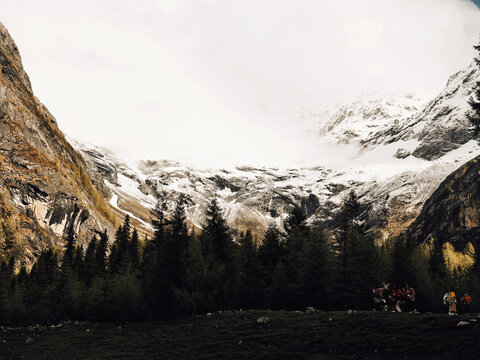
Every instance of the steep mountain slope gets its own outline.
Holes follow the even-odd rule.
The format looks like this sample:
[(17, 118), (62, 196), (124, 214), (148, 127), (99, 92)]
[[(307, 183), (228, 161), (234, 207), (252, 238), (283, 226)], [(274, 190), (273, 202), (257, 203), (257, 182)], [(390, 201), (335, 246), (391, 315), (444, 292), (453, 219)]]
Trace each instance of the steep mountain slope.
[(106, 228), (111, 229), (116, 220), (113, 212), (103, 196), (108, 196), (108, 189), (104, 188), (102, 179), (95, 179), (95, 186), (87, 173), (84, 161), (66, 140), (56, 123), (55, 119), (33, 94), (29, 79), (23, 68), (19, 52), (15, 44), (5, 28), (0, 23), (0, 186), (1, 190), (0, 213), (0, 255), (15, 252), (22, 258), (25, 250), (27, 263), (39, 250), (48, 246), (63, 247), (62, 237), (65, 227), (72, 226), (80, 236), (80, 242), (90, 238), (94, 229), (102, 231)]
[(458, 72), (450, 77), (445, 88), (441, 94), (427, 104), (423, 109), (412, 116), (404, 123), (399, 123), (391, 128), (377, 132), (364, 141), (364, 146), (368, 148), (381, 144), (417, 142), (414, 148), (400, 148), (397, 157), (405, 157), (411, 154), (418, 158), (429, 160), (435, 160), (473, 139), (473, 133), (471, 125), (465, 115), (468, 109), (467, 100), (480, 76), (477, 64), (473, 62), (465, 69)]
[(468, 108), (467, 101), (475, 80), (480, 77), (474, 64), (451, 77), (442, 93), (429, 102), (413, 95), (362, 99), (327, 112), (303, 113), (302, 120), (310, 123), (321, 144), (328, 144), (341, 149), (346, 148), (351, 154), (350, 160), (338, 164), (290, 169), (242, 167), (218, 169), (204, 169), (172, 161), (145, 161), (129, 166), (104, 149), (90, 145), (72, 142), (85, 158), (93, 177), (104, 177), (106, 186), (112, 191), (111, 205), (149, 223), (149, 210), (164, 191), (172, 204), (179, 194), (187, 195), (188, 203), (188, 218), (196, 227), (201, 227), (208, 201), (214, 194), (219, 198), (231, 226), (241, 232), (251, 227), (257, 235), (261, 235), (271, 221), (280, 225), (293, 204), (301, 205), (311, 220), (318, 218), (328, 222), (335, 221), (335, 215), (344, 196), (352, 189), (357, 192), (363, 207), (362, 218), (376, 229), (379, 240), (398, 234), (407, 228), (419, 213), (423, 204), (447, 175), (480, 153), (480, 148), (476, 142), (465, 114)]
[(412, 225), (408, 231), (411, 239), (417, 243), (423, 242), (431, 236), (442, 242), (448, 241), (461, 249), (468, 242), (480, 236), (480, 186), (479, 182), (480, 168), (480, 156), (470, 161), (448, 176), (440, 185), (426, 202), (420, 214)]

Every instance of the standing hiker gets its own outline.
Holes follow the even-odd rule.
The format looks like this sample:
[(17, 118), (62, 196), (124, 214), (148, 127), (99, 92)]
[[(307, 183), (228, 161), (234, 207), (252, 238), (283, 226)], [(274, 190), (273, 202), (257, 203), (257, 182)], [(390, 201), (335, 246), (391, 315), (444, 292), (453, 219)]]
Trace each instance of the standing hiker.
[(394, 285), (392, 288), (391, 294), (391, 298), (392, 304), (391, 302), (392, 311), (395, 312), (402, 312), (401, 306), (404, 302), (404, 293), (403, 289), (398, 288)]
[(471, 308), (472, 300), (469, 294), (465, 292), (462, 298), (461, 297), (462, 311), (464, 313), (471, 313)]
[[(445, 308), (448, 309), (449, 309), (450, 303), (450, 292), (448, 291), (444, 294), (443, 299), (443, 303)], [(449, 310), (448, 311), (449, 313)]]
[(407, 284), (406, 283), (405, 291), (406, 303), (407, 311), (412, 312), (416, 312), (415, 301), (415, 291), (413, 287), (411, 287)]
[(378, 310), (381, 311), (385, 311), (386, 302), (385, 297), (385, 293), (386, 291), (384, 286), (383, 288), (379, 288), (373, 289), (373, 293), (374, 311)]
[(450, 288), (449, 311), (449, 315), (457, 315), (457, 308), (456, 304), (457, 302), (455, 292), (454, 293), (454, 288)]

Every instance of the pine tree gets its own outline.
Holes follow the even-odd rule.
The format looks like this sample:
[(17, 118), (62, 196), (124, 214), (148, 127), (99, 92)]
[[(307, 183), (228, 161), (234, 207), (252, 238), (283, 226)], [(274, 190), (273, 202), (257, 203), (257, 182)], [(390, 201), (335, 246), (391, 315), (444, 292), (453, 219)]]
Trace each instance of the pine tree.
[(179, 287), (183, 287), (185, 280), (185, 260), (189, 241), (187, 225), (186, 226), (185, 200), (184, 196), (180, 196), (176, 204), (171, 221), (169, 223), (169, 229), (170, 227), (168, 245), (166, 251), (167, 255), (170, 259), (170, 278), (175, 280), (172, 286)]
[(163, 240), (165, 235), (165, 230), (167, 222), (166, 216), (167, 208), (167, 203), (166, 199), (167, 195), (164, 191), (159, 197), (155, 207), (151, 211), (152, 216), (151, 220), (154, 230), (154, 235), (153, 242), (154, 248), (158, 250), (162, 245)]
[(392, 283), (399, 287), (411, 282), (411, 273), (412, 265), (410, 259), (411, 255), (409, 254), (407, 245), (406, 240), (404, 236), (395, 239), (394, 243), (391, 258), (392, 256), (392, 272), (390, 278)]
[[(4, 313), (4, 309), (7, 303), (9, 292), (10, 287), (11, 277), (8, 270), (8, 266), (6, 262), (2, 262), (0, 266), (0, 310), (3, 314)], [(0, 314), (0, 318), (1, 320), (1, 316)]]
[(87, 247), (85, 254), (83, 270), (82, 274), (82, 278), (88, 286), (91, 282), (97, 274), (97, 268), (95, 259), (95, 255), (97, 251), (98, 242), (96, 236), (94, 235), (91, 240)]
[(83, 247), (81, 246), (77, 246), (75, 250), (75, 256), (73, 264), (73, 268), (76, 274), (80, 276), (82, 273), (83, 275), (84, 267), (84, 254)]
[(58, 304), (61, 298), (57, 288), (57, 284), (60, 276), (57, 255), (50, 249), (42, 252), (39, 256), (29, 275), (29, 280), (26, 287), (23, 292), (25, 304), (34, 309), (34, 314), (40, 316), (53, 316), (57, 311)]
[(65, 235), (66, 246), (63, 259), (62, 265), (63, 269), (67, 267), (71, 269), (74, 261), (75, 252), (76, 244), (76, 235), (75, 237), (73, 222), (71, 225), (67, 227)]
[(203, 233), (205, 236), (203, 237), (204, 243), (204, 249), (205, 255), (213, 257), (214, 260), (218, 260), (220, 262), (227, 262), (231, 260), (232, 254), (232, 240), (230, 230), (227, 225), (221, 209), (218, 203), (217, 198), (213, 198), (208, 205), (206, 212), (206, 222)]
[(371, 290), (379, 280), (378, 261), (378, 252), (373, 239), (366, 231), (364, 227), (357, 219), (360, 213), (360, 204), (355, 193), (351, 191), (344, 201), (340, 213), (340, 220), (339, 229), (336, 240), (339, 246), (338, 257), (339, 279), (337, 286), (336, 294), (339, 298), (336, 300), (339, 304), (343, 304), (347, 307), (352, 305), (365, 307), (371, 301), (370, 296)]
[(167, 227), (167, 211), (166, 194), (162, 193), (154, 209), (151, 210), (151, 220), (154, 230), (154, 235), (153, 239), (146, 243), (144, 248), (141, 269), (142, 288), (144, 294), (145, 300), (152, 315), (150, 316), (157, 318), (165, 316), (169, 309), (167, 309), (170, 303), (168, 296), (168, 289), (166, 271), (166, 262), (171, 260), (166, 257), (166, 245), (168, 240)]
[(78, 266), (83, 262), (83, 251), (79, 248), (76, 247), (76, 241), (72, 223), (72, 225), (68, 227), (66, 237), (67, 243), (62, 262), (61, 274), (56, 291), (56, 298), (58, 302), (58, 313), (66, 317), (78, 317), (80, 312), (81, 303), (84, 298), (82, 293), (81, 295)]
[(300, 234), (304, 235), (308, 231), (308, 227), (306, 224), (306, 219), (307, 221), (306, 215), (303, 209), (299, 205), (295, 205), (289, 213), (289, 214), (284, 225), (285, 231), (287, 235), (287, 239), (296, 235)]
[(331, 278), (332, 256), (328, 237), (325, 232), (321, 223), (314, 223), (307, 239), (302, 253), (301, 260), (300, 278), (301, 290), (303, 297), (303, 306), (313, 306), (323, 308), (327, 308), (331, 305), (329, 297), (332, 290)]
[(121, 255), (121, 260), (124, 261), (129, 256), (129, 252), (128, 245), (131, 238), (131, 231), (130, 216), (127, 214), (124, 221), (120, 238), (119, 247), (119, 252)]
[(100, 277), (105, 275), (106, 271), (107, 260), (108, 242), (109, 240), (107, 230), (105, 229), (104, 233), (100, 235), (100, 240), (97, 247), (95, 254), (95, 258), (96, 272)]
[(125, 218), (123, 225), (119, 227), (115, 235), (115, 240), (112, 245), (111, 252), (109, 259), (110, 272), (113, 274), (123, 271), (128, 271), (131, 266), (131, 249), (129, 245), (131, 238), (131, 231), (130, 218), (128, 214)]
[(343, 202), (339, 218), (340, 216), (339, 232), (337, 237), (337, 241), (339, 246), (339, 254), (341, 274), (341, 285), (340, 296), (347, 302), (352, 301), (348, 295), (351, 291), (350, 287), (353, 281), (351, 277), (354, 272), (353, 256), (358, 230), (356, 219), (359, 213), (360, 206), (356, 195), (354, 191), (351, 191)]
[(25, 264), (22, 264), (20, 268), (20, 270), (17, 277), (17, 282), (19, 285), (23, 285), (27, 282), (28, 278), (28, 272)]
[(16, 284), (15, 269), (15, 257), (16, 256), (12, 255), (9, 260), (7, 269), (11, 279), (10, 284), (10, 290), (13, 292), (15, 289)]
[(234, 247), (230, 231), (216, 198), (212, 198), (206, 210), (206, 222), (201, 234), (200, 239), (202, 247), (202, 256), (204, 260), (205, 269), (203, 282), (204, 286), (202, 303), (206, 304), (210, 303), (210, 309), (221, 308), (225, 308), (231, 306), (232, 300), (231, 294), (235, 293), (234, 282), (236, 275), (236, 268), (233, 259), (233, 253)]
[(265, 233), (263, 242), (258, 249), (258, 255), (260, 270), (259, 276), (261, 277), (265, 289), (266, 302), (270, 303), (271, 297), (272, 276), (280, 260), (282, 253), (282, 247), (280, 241), (281, 240), (279, 231), (275, 224), (271, 223)]
[(306, 223), (306, 216), (303, 210), (298, 206), (294, 206), (290, 211), (284, 226), (286, 234), (279, 263), (274, 272), (272, 279), (272, 293), (273, 306), (277, 308), (297, 308), (302, 305), (301, 265), (306, 240), (309, 235), (309, 229)]
[(239, 274), (238, 288), (239, 298), (238, 305), (244, 308), (257, 308), (261, 305), (261, 280), (259, 275), (260, 269), (257, 252), (257, 248), (254, 242), (252, 234), (250, 230), (247, 230), (246, 234), (240, 236), (240, 245), (237, 251), (238, 253), (238, 276)]
[(137, 229), (135, 228), (132, 233), (131, 240), (129, 244), (130, 252), (130, 256), (131, 260), (130, 261), (134, 270), (138, 270), (139, 269), (140, 261), (140, 246), (138, 234)]
[[(480, 133), (480, 81), (477, 81), (473, 90), (473, 93), (469, 99), (468, 103), (470, 106), (470, 110), (467, 114), (467, 116), (474, 128), (474, 133), (477, 137)], [(475, 50), (479, 51), (479, 56), (475, 58), (475, 62), (480, 69), (480, 44), (474, 46)]]
[(108, 269), (110, 274), (115, 274), (119, 272), (121, 263), (121, 256), (120, 252), (119, 245), (122, 240), (121, 238), (123, 233), (122, 225), (120, 225), (116, 231), (114, 236), (115, 238), (110, 248), (110, 253), (108, 257)]
[(364, 226), (359, 226), (357, 236), (358, 245), (355, 249), (356, 251), (354, 254), (355, 273), (353, 273), (354, 286), (356, 286), (356, 300), (351, 303), (361, 308), (369, 309), (371, 305), (371, 291), (376, 285), (380, 283), (381, 277), (381, 272), (379, 266), (379, 252), (372, 235), (367, 232)]
[(443, 245), (440, 240), (432, 238), (431, 241), (433, 246), (432, 247), (430, 254), (429, 269), (433, 279), (435, 281), (439, 284), (445, 284), (448, 278), (448, 272), (444, 256)]

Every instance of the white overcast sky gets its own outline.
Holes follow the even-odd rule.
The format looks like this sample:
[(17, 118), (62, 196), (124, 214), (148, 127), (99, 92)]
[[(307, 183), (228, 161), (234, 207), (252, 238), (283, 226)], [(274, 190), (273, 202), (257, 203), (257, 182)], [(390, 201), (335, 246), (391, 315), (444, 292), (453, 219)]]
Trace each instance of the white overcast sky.
[(109, 148), (129, 159), (164, 158), (220, 164), (231, 162), (271, 165), (321, 162), (322, 154), (286, 116), (302, 109), (319, 110), (333, 103), (365, 92), (384, 91), (397, 93), (414, 92), (433, 96), (441, 90), (449, 76), (469, 64), (475, 53), (471, 46), (479, 41), (480, 11), (470, 0), (190, 0), (95, 0), (74, 1), (70, 0), (0, 0), (1, 19), (19, 47), (25, 69), (29, 73), (35, 93), (55, 116), (61, 129), (70, 136)]

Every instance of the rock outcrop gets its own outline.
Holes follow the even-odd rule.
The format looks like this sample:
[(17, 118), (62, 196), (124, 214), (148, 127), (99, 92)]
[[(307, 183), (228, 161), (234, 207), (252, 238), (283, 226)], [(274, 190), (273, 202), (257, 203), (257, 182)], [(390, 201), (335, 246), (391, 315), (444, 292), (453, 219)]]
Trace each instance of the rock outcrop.
[(1, 224), (0, 253), (6, 256), (8, 252), (15, 251), (28, 262), (40, 251), (48, 246), (63, 248), (62, 236), (66, 227), (73, 226), (79, 237), (79, 242), (89, 240), (94, 230), (112, 229), (112, 225), (116, 222), (114, 213), (102, 195), (105, 190), (102, 179), (93, 184), (85, 169), (86, 165), (83, 159), (68, 142), (58, 127), (55, 119), (33, 94), (29, 78), (23, 68), (18, 48), (2, 24), (0, 24), (0, 186), (2, 190), (0, 220)]
[(451, 243), (458, 249), (462, 249), (467, 243), (479, 238), (480, 234), (480, 155), (461, 167), (446, 178), (434, 192), (430, 198), (426, 201), (420, 214), (408, 230), (409, 238), (417, 243), (421, 243), (432, 237), (443, 243), (447, 241)]

